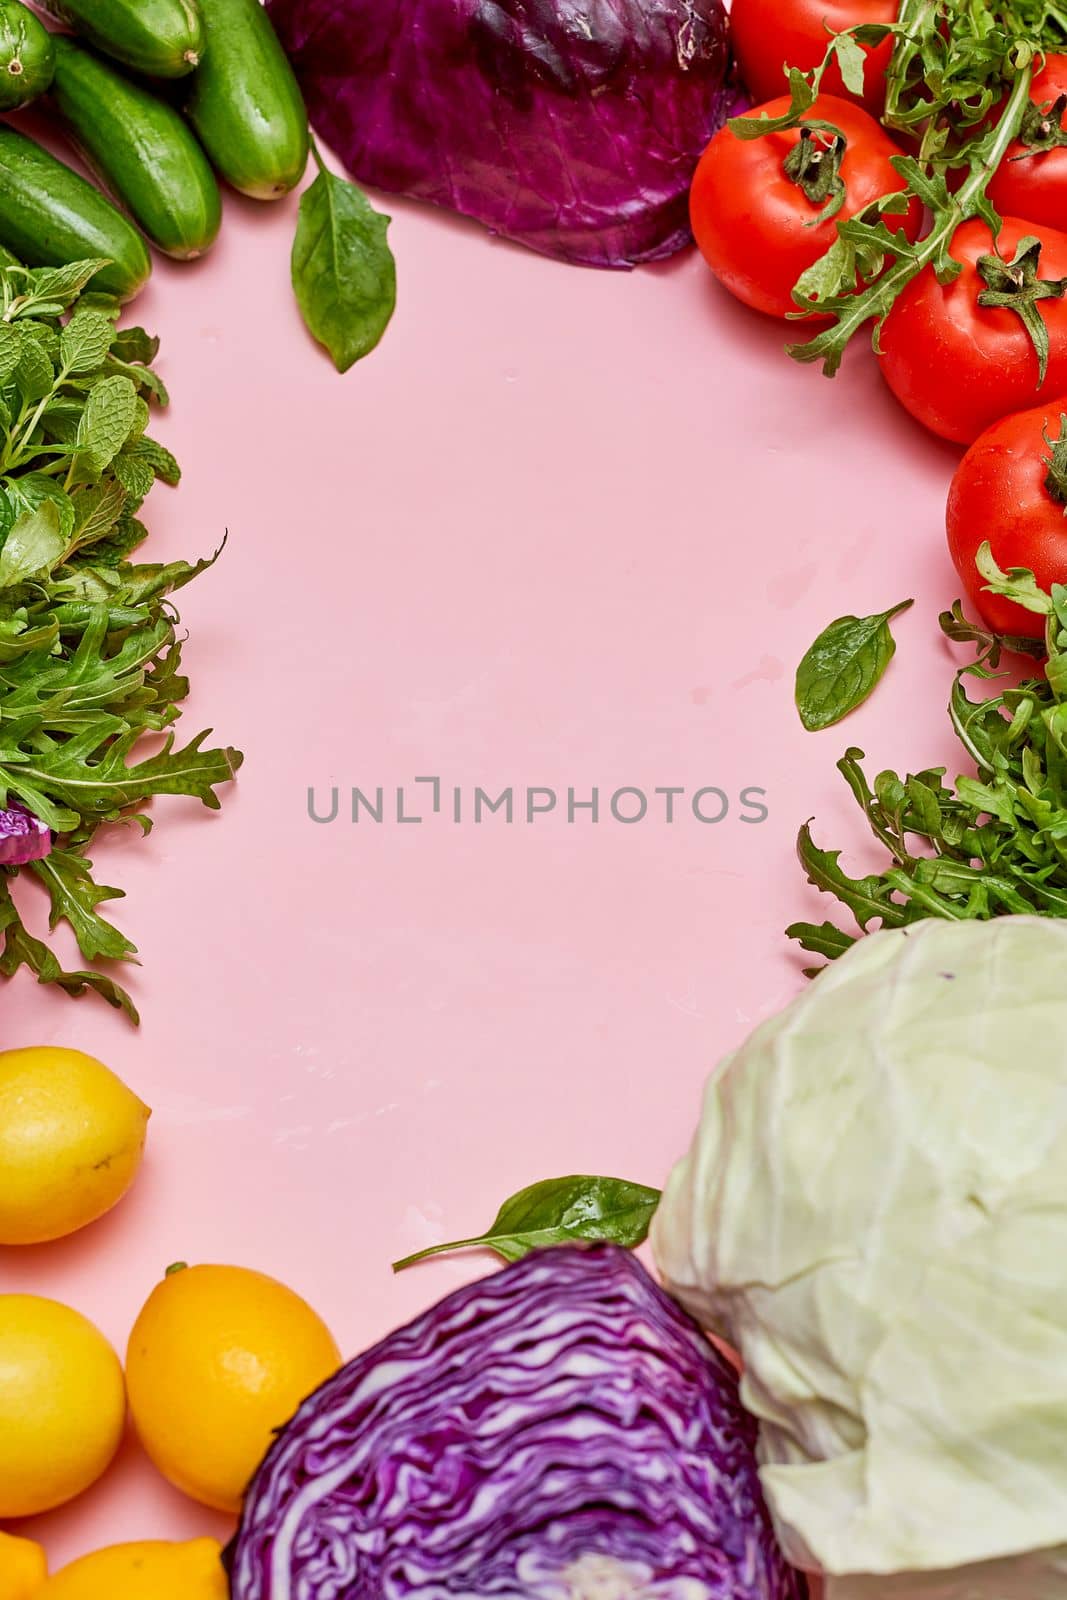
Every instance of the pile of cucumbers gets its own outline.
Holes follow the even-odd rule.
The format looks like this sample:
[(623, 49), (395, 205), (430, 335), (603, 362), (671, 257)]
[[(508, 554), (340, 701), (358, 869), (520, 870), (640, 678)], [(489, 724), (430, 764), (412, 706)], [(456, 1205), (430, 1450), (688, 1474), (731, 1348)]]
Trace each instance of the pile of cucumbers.
[(52, 34), (20, 0), (0, 0), (0, 110), (13, 110), (41, 95), (86, 163), (119, 205), (22, 132), (0, 122), (0, 244), (29, 266), (58, 266), (81, 259), (107, 258), (92, 286), (125, 302), (137, 294), (152, 271), (147, 241), (171, 257), (191, 260), (211, 248), (221, 225), (221, 201), (217, 175), (244, 194), (266, 201), (285, 195), (301, 180), (309, 154), (308, 119), (299, 87), (260, 0), (46, 0), (45, 9), (72, 32)]

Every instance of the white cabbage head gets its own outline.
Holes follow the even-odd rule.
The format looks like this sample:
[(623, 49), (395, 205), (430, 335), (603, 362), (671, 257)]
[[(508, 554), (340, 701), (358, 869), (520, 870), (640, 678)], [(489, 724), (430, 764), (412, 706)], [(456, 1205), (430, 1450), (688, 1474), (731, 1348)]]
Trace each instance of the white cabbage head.
[(1067, 1593), (1067, 922), (1019, 916), (965, 924), (933, 920), (863, 938), (783, 1012), (760, 1026), (711, 1078), (691, 1150), (673, 1173), (652, 1229), (655, 1257), (668, 1286), (703, 1324), (738, 1349), (745, 1363), (743, 1398), (760, 1423), (761, 1480), (787, 1554), (797, 1565), (826, 1573), (826, 1600), (1063, 1600)]

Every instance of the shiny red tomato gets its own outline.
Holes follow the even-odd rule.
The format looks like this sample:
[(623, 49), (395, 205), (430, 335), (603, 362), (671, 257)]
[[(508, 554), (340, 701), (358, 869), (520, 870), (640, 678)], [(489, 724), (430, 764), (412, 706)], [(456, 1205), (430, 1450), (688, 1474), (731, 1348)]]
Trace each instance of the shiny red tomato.
[[(832, 34), (856, 25), (896, 22), (899, 0), (732, 0), (731, 35), (742, 78), (756, 101), (779, 96), (785, 87), (784, 65), (809, 71), (820, 65)], [(894, 41), (890, 38), (866, 50), (863, 103), (876, 113), (884, 102), (884, 79)], [(825, 92), (851, 99), (855, 98), (844, 88), (835, 60), (820, 85)]]
[(1015, 140), (990, 182), (988, 196), (1000, 213), (1059, 228), (1067, 228), (1067, 145), (1057, 145), (1056, 139), (1067, 136), (1062, 131), (1063, 109), (1055, 110), (1060, 96), (1067, 96), (1067, 55), (1051, 54), (1046, 57), (1042, 70), (1035, 75), (1031, 87), (1031, 105), (1048, 116), (1043, 119), (1030, 112), (1032, 143)]
[[(986, 223), (975, 219), (961, 225), (954, 235), (950, 253), (964, 268), (953, 284), (940, 285), (929, 266), (903, 290), (891, 310), (881, 333), (881, 368), (888, 385), (907, 410), (934, 432), (955, 442), (970, 443), (987, 427), (1009, 413), (1067, 393), (1067, 298), (1044, 298), (1037, 301), (1037, 315), (1044, 321), (1049, 344), (1046, 378), (1040, 384), (1038, 357), (1028, 331), (1016, 310), (977, 303), (988, 288), (978, 263), (994, 254), (993, 238)], [(1028, 234), (1042, 241), (1037, 272), (1043, 281), (1067, 278), (1067, 233), (1006, 217), (996, 244), (1002, 259), (1012, 263), (1020, 241)]]
[(1067, 433), (1060, 412), (1067, 412), (1067, 399), (1050, 406), (1041, 406), (1008, 416), (984, 432), (970, 447), (959, 466), (952, 483), (947, 507), (947, 530), (950, 553), (968, 597), (986, 625), (996, 632), (1043, 638), (1045, 619), (1009, 600), (986, 592), (974, 561), (981, 544), (988, 541), (997, 564), (1004, 570), (1014, 566), (1031, 569), (1040, 587), (1050, 590), (1053, 583), (1067, 584), (1067, 443), (1057, 452), (1061, 432)]
[[(905, 186), (889, 161), (899, 150), (872, 117), (854, 104), (828, 96), (818, 96), (807, 117), (832, 123), (846, 139), (839, 171), (846, 195), (836, 217), (816, 221), (826, 201), (809, 199), (804, 187), (786, 171), (786, 162), (802, 138), (798, 129), (772, 133), (750, 141), (741, 140), (726, 127), (717, 132), (699, 163), (692, 186), (690, 207), (693, 230), (700, 250), (716, 275), (735, 296), (754, 308), (780, 317), (797, 309), (790, 292), (800, 275), (832, 245), (836, 237), (835, 223), (865, 210), (882, 195)], [(915, 238), (922, 218), (917, 202), (905, 215), (885, 219)], [(790, 108), (786, 96), (749, 111), (746, 116), (780, 116)], [(831, 159), (828, 135), (812, 134), (823, 159)]]

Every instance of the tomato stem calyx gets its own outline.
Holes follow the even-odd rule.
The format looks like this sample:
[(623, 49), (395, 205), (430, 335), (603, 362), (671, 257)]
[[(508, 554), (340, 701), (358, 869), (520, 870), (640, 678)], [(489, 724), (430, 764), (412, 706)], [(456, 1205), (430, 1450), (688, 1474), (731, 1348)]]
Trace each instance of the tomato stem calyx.
[(976, 263), (978, 272), (988, 287), (976, 297), (980, 307), (1009, 309), (1018, 315), (1029, 335), (1037, 355), (1039, 372), (1038, 387), (1044, 383), (1047, 371), (1049, 348), (1048, 330), (1036, 303), (1045, 299), (1062, 299), (1067, 291), (1067, 279), (1041, 279), (1038, 274), (1042, 241), (1029, 234), (1019, 241), (1014, 258), (1009, 262), (992, 253), (981, 256)]
[(1067, 109), (1067, 94), (1062, 94), (1043, 107), (1032, 101), (1024, 114), (1019, 136), (1021, 141), (1027, 148), (1022, 154), (1012, 157), (1012, 161), (1026, 160), (1033, 156), (1047, 153), (1058, 148), (1067, 147), (1067, 132), (1063, 125), (1064, 114)]
[(1043, 459), (1047, 470), (1044, 480), (1044, 487), (1053, 499), (1064, 506), (1064, 515), (1067, 516), (1067, 414), (1060, 413), (1060, 435), (1054, 441), (1046, 430), (1043, 434), (1044, 440), (1051, 454)]
[(811, 203), (823, 207), (814, 222), (826, 221), (839, 211), (846, 196), (845, 184), (840, 174), (840, 165), (846, 149), (846, 140), (841, 133), (801, 122), (799, 139), (789, 152), (783, 164), (784, 173), (804, 194)]

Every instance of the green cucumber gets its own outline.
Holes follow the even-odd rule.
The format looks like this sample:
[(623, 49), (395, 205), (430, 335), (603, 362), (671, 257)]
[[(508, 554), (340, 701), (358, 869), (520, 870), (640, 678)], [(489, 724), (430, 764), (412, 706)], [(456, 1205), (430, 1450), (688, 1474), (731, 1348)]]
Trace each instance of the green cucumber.
[(9, 111), (25, 105), (48, 88), (52, 80), (54, 61), (52, 37), (36, 16), (17, 0), (0, 0), (0, 110)]
[(41, 0), (44, 8), (105, 54), (136, 71), (152, 77), (174, 78), (186, 75), (198, 65), (205, 41), (200, 9), (195, 0)]
[(201, 0), (206, 49), (203, 63), (192, 78), (186, 111), (217, 171), (239, 192), (266, 201), (286, 194), (300, 181), (306, 166), (309, 144), (307, 113), (298, 83), (260, 0)]
[(221, 220), (221, 196), (209, 163), (190, 128), (177, 110), (86, 48), (69, 38), (57, 37), (52, 102), (77, 148), (92, 168), (156, 246), (169, 255), (185, 260), (203, 254), (216, 239)]
[(29, 266), (58, 266), (89, 258), (107, 258), (109, 262), (92, 280), (92, 287), (126, 301), (139, 292), (150, 274), (151, 264), (146, 245), (137, 230), (95, 187), (32, 140), (9, 127), (0, 125), (0, 243)]

